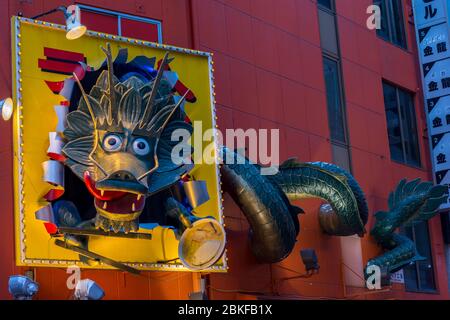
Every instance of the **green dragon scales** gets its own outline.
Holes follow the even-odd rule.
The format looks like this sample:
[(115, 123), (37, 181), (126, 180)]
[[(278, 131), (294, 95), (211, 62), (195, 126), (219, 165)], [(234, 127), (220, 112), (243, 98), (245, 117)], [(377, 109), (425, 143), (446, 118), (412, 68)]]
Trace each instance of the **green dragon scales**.
[(402, 180), (397, 187), (395, 191), (390, 194), (389, 199), (389, 212), (380, 211), (375, 214), (376, 222), (371, 232), (372, 236), (383, 249), (388, 250), (386, 253), (369, 261), (367, 267), (375, 265), (385, 270), (389, 274), (397, 271), (412, 262), (416, 261), (425, 260), (417, 252), (414, 242), (405, 236), (395, 233), (398, 228), (410, 226), (417, 222), (429, 220), (439, 213), (438, 209), (441, 205), (446, 202), (448, 195), (448, 187), (439, 185), (435, 186), (430, 182), (422, 182), (418, 179), (412, 181)]
[[(250, 223), (253, 254), (261, 261), (271, 263), (280, 261), (290, 254), (295, 244), (295, 240), (300, 228), (297, 216), (302, 210), (290, 204), (289, 200), (299, 200), (309, 198), (319, 198), (329, 203), (332, 210), (319, 213), (319, 222), (322, 230), (329, 235), (340, 236), (348, 236), (356, 234), (363, 237), (366, 232), (365, 227), (368, 220), (368, 209), (364, 193), (352, 175), (335, 165), (322, 162), (300, 163), (293, 158), (280, 165), (279, 173), (273, 176), (262, 176), (258, 165), (252, 164), (248, 159), (225, 148), (223, 152), (228, 159), (233, 159), (232, 163), (225, 164), (222, 168), (222, 175), (225, 189), (239, 205)], [(390, 273), (395, 272), (411, 262), (423, 259), (418, 255), (414, 242), (406, 237), (395, 232), (398, 228), (410, 225), (415, 222), (429, 220), (438, 213), (438, 209), (446, 200), (448, 196), (447, 186), (438, 186), (417, 179), (409, 182), (402, 180), (389, 199), (389, 212), (379, 212), (375, 214), (376, 222), (370, 234), (387, 253), (369, 261), (367, 266), (376, 265)]]
[(224, 147), (223, 158), (228, 160), (222, 168), (222, 179), (226, 190), (240, 207), (249, 222), (251, 229), (252, 250), (254, 254), (260, 261), (270, 263), (279, 262), (288, 256), (293, 250), (300, 228), (297, 215), (304, 211), (290, 204), (289, 200), (296, 200), (308, 198), (320, 198), (328, 202), (333, 207), (333, 212), (325, 213), (319, 213), (319, 222), (322, 228), (327, 234), (339, 236), (347, 236), (357, 234), (361, 236), (365, 234), (365, 226), (368, 216), (368, 208), (362, 191), (355, 179), (348, 173), (335, 165), (320, 162), (314, 163), (299, 163), (294, 159), (290, 159), (280, 166), (278, 174), (271, 176), (261, 175), (260, 167), (252, 163), (243, 156)]

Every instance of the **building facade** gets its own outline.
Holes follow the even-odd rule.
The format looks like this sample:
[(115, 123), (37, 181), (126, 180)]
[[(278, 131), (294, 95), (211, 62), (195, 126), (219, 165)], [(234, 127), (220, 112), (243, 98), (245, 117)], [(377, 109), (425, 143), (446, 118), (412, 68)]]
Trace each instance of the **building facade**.
[[(382, 24), (379, 30), (369, 30), (367, 8), (375, 2), (371, 0), (281, 0), (151, 0), (119, 1), (87, 0), (81, 2), (83, 22), (92, 30), (211, 52), (214, 56), (218, 124), (220, 129), (235, 128), (280, 129), (280, 160), (297, 157), (303, 162), (314, 161), (333, 162), (352, 172), (366, 194), (370, 212), (367, 230), (374, 225), (373, 213), (387, 208), (388, 195), (402, 178), (432, 180), (427, 131), (411, 1), (375, 0), (382, 10)], [(327, 236), (320, 230), (317, 215), (321, 202), (317, 199), (297, 202), (307, 214), (300, 216), (301, 229), (294, 252), (279, 264), (260, 264), (253, 258), (248, 245), (248, 223), (234, 202), (225, 194), (225, 218), (227, 237), (228, 273), (204, 275), (210, 299), (254, 299), (261, 296), (300, 299), (449, 299), (448, 259), (450, 254), (448, 212), (427, 222), (401, 231), (415, 241), (420, 254), (427, 259), (405, 268), (393, 285), (378, 292), (368, 291), (364, 286), (363, 269), (368, 260), (382, 252), (370, 236), (341, 238)], [(144, 272), (140, 277), (118, 271), (82, 270), (82, 278), (92, 278), (104, 288), (107, 299), (187, 299), (190, 293), (199, 290), (199, 274), (183, 273)], [(0, 122), (0, 186), (2, 258), (0, 262), (0, 299), (8, 298), (7, 283), (9, 275), (23, 273), (29, 269), (16, 267), (14, 256), (13, 169), (12, 130), (10, 122)], [(63, 4), (68, 6), (72, 1), (2, 0), (0, 5), (1, 29), (0, 41), (2, 50), (0, 96), (11, 96), (11, 60), (10, 17), (20, 14), (28, 18)], [(68, 275), (63, 268), (35, 268), (35, 279), (41, 285), (37, 299), (69, 299), (71, 292), (65, 285)], [(300, 255), (300, 249), (315, 248), (320, 266), (319, 274), (307, 278), (302, 277), (305, 270)], [(63, 23), (58, 15), (49, 15), (45, 21)]]

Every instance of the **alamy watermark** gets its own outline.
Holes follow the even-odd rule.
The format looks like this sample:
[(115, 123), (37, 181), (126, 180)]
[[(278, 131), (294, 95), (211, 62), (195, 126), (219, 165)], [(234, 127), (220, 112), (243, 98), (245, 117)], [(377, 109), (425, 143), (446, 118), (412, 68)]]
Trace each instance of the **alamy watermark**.
[(370, 290), (380, 290), (381, 288), (381, 269), (379, 266), (375, 265), (370, 265), (366, 267), (366, 272), (368, 276), (366, 280), (366, 287)]
[(366, 13), (370, 15), (367, 20), (366, 24), (368, 29), (371, 30), (377, 30), (381, 29), (381, 10), (380, 6), (376, 5), (371, 5), (367, 7)]
[(69, 266), (66, 271), (67, 274), (70, 274), (66, 281), (66, 285), (69, 290), (74, 290), (81, 279), (81, 268), (75, 265), (71, 265), (73, 266)]
[[(261, 175), (273, 175), (278, 173), (279, 155), (279, 129), (255, 129), (251, 128), (246, 130), (242, 129), (226, 129), (224, 133), (216, 128), (210, 128), (203, 131), (203, 124), (200, 120), (193, 123), (193, 135), (189, 130), (183, 129), (178, 129), (174, 130), (171, 137), (171, 141), (177, 143), (172, 150), (171, 157), (172, 162), (177, 165), (186, 164), (245, 164), (247, 158), (261, 165)], [(217, 154), (216, 147), (224, 145), (229, 149), (237, 152), (240, 155), (236, 156), (232, 153)]]

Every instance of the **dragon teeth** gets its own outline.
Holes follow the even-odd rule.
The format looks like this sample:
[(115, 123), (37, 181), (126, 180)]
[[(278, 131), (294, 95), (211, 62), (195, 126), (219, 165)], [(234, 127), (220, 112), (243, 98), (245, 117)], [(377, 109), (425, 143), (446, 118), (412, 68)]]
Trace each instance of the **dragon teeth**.
[(101, 196), (104, 196), (104, 192), (106, 192), (104, 190), (100, 190)]
[(130, 224), (130, 227), (131, 231), (135, 232), (139, 230), (139, 226), (137, 222), (136, 221), (132, 221)]
[(97, 216), (95, 220), (95, 227), (96, 229), (100, 228), (101, 224), (101, 219)]
[(137, 201), (139, 201), (141, 199), (142, 195), (140, 194), (138, 194), (137, 197)]
[(101, 225), (101, 229), (105, 231), (110, 231), (111, 226), (110, 222), (106, 219), (102, 219)]
[(113, 221), (111, 222), (111, 226), (114, 232), (117, 233), (120, 231), (121, 227), (119, 222)]
[(103, 205), (103, 209), (107, 209), (107, 202), (105, 201)]
[(127, 222), (123, 222), (122, 225), (123, 232), (127, 234), (128, 233), (130, 232), (131, 228), (131, 227), (130, 223)]
[(132, 203), (132, 211), (135, 211), (135, 203)]

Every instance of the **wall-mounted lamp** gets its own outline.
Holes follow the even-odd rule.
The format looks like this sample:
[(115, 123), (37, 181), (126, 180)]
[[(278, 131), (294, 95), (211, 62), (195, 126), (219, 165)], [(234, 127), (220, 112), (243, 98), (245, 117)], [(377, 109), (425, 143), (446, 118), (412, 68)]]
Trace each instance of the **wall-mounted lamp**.
[(89, 279), (79, 280), (76, 286), (74, 294), (74, 298), (77, 300), (101, 300), (104, 296), (105, 294), (103, 290), (97, 283), (92, 280)]
[(302, 249), (300, 253), (302, 261), (308, 274), (314, 274), (319, 272), (320, 267), (318, 263), (318, 259), (316, 253), (314, 249)]
[(39, 289), (39, 285), (29, 277), (20, 275), (14, 275), (9, 277), (8, 286), (8, 290), (15, 300), (31, 300), (36, 293), (37, 293)]
[(66, 23), (66, 38), (69, 40), (73, 40), (77, 39), (81, 37), (85, 34), (87, 30), (86, 26), (81, 24), (81, 12), (79, 6), (75, 5), (71, 5), (67, 8), (64, 6), (59, 6), (59, 7), (38, 15), (31, 18), (32, 20), (37, 19), (43, 16), (59, 11), (63, 12), (65, 17)]
[(300, 252), (301, 259), (306, 269), (306, 273), (295, 276), (277, 279), (274, 279), (274, 285), (275, 285), (274, 289), (277, 294), (279, 293), (278, 290), (279, 283), (286, 281), (292, 280), (296, 279), (309, 278), (319, 273), (320, 265), (319, 267), (318, 259), (316, 253), (314, 249), (302, 249)]
[(13, 101), (11, 98), (7, 98), (3, 100), (0, 100), (0, 109), (2, 116), (3, 120), (8, 121), (11, 117), (13, 113)]

